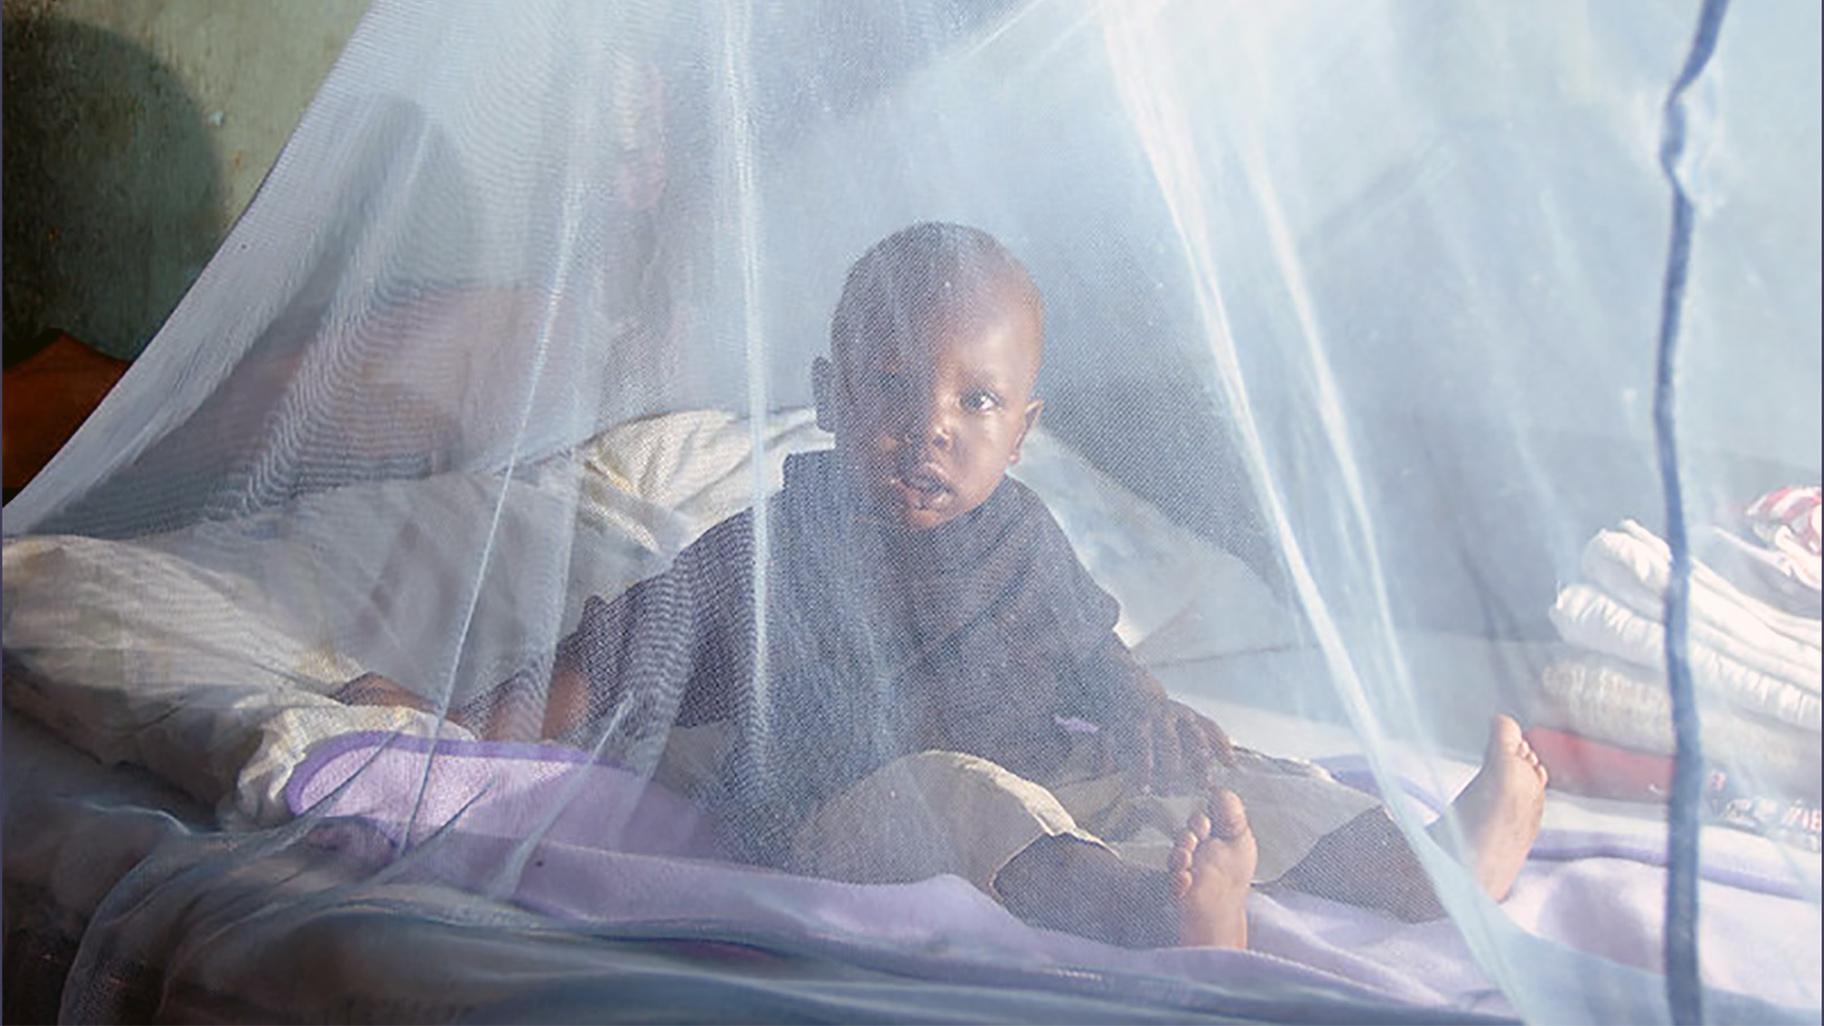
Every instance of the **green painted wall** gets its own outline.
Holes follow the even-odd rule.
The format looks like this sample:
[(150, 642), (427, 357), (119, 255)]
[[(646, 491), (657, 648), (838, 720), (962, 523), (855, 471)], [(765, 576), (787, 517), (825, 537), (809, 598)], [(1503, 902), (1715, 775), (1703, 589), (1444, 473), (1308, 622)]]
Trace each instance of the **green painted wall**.
[(367, 7), (370, 0), (4, 0), (4, 346), (8, 364), (32, 351), (42, 332), (56, 326), (123, 358), (134, 356), (154, 334), (246, 205)]

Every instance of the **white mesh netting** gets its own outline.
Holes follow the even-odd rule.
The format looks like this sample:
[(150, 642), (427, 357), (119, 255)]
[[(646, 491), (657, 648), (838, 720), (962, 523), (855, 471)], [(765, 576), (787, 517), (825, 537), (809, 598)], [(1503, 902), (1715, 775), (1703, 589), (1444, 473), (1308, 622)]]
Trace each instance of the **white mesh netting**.
[(381, 2), (365, 20), (244, 217), (126, 379), (5, 514), (7, 970), (35, 964), (68, 1019), (1269, 1019), (1286, 1021), (1816, 1019), (1819, 1006), (1820, 79), (1815, 4), (1106, 3), (1047, 0), (680, 4)]

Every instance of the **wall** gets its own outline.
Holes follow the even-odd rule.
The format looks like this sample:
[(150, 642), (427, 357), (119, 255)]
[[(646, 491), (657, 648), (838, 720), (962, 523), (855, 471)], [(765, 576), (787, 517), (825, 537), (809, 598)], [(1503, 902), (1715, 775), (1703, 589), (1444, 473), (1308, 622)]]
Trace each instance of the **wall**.
[(9, 365), (33, 350), (45, 328), (59, 327), (110, 353), (131, 359), (152, 337), (248, 202), (366, 9), (370, 0), (223, 2), (216, 0), (6, 0), (4, 7), (4, 354)]

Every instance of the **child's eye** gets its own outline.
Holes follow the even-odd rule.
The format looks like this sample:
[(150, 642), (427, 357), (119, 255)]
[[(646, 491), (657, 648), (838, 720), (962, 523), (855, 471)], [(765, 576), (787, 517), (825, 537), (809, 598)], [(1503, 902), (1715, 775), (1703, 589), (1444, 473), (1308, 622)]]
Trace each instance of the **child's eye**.
[(977, 391), (966, 394), (963, 399), (964, 408), (972, 412), (987, 412), (1001, 406), (1001, 401), (993, 392)]

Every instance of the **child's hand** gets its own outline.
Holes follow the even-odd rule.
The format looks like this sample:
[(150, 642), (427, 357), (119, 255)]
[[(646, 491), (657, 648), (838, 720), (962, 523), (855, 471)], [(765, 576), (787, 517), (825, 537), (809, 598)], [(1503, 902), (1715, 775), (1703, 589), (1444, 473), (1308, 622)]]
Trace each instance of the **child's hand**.
[(432, 705), (421, 696), (406, 689), (391, 679), (376, 673), (366, 673), (345, 684), (329, 696), (345, 705), (360, 705), (400, 706), (423, 712), (432, 712)]
[(1208, 776), (1213, 765), (1235, 766), (1234, 748), (1226, 734), (1217, 724), (1181, 703), (1162, 696), (1149, 702), (1146, 716), (1126, 730), (1114, 731), (1111, 755), (1117, 769), (1134, 774), (1158, 790), (1171, 792), (1188, 789), (1200, 791), (1208, 786)]

